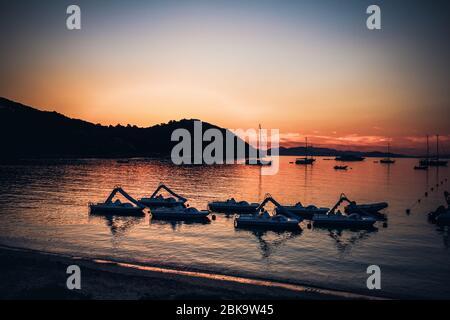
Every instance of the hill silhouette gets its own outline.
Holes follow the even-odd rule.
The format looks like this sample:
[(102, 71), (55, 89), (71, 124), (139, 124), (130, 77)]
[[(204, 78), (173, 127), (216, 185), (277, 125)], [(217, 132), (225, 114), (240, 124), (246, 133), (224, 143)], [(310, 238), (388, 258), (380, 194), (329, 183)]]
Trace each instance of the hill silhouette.
[[(171, 133), (177, 129), (187, 129), (194, 137), (194, 123), (197, 119), (186, 119), (160, 124), (145, 128), (129, 125), (105, 126), (67, 117), (57, 112), (42, 111), (35, 108), (0, 97), (0, 132), (2, 139), (0, 161), (34, 158), (117, 158), (140, 157), (170, 157), (172, 149), (178, 142), (171, 142)], [(375, 151), (371, 152), (343, 151), (330, 148), (318, 148), (309, 146), (307, 151), (305, 147), (279, 148), (279, 155), (302, 156), (307, 155), (322, 156), (338, 156), (346, 154), (351, 154), (366, 157), (387, 157), (387, 153)], [(219, 129), (225, 138), (227, 130), (206, 122), (202, 122), (202, 133), (211, 128)], [(252, 147), (245, 143), (246, 156)], [(234, 135), (236, 151), (237, 141), (243, 142), (239, 137)], [(401, 154), (388, 154), (392, 157), (405, 157)], [(203, 142), (203, 149), (209, 142)], [(194, 147), (191, 152), (194, 158)], [(224, 140), (224, 151), (226, 142)]]
[[(0, 158), (10, 160), (28, 158), (78, 158), (85, 157), (112, 158), (135, 157), (170, 157), (172, 147), (179, 142), (171, 142), (171, 134), (176, 129), (182, 128), (188, 130), (193, 137), (195, 119), (185, 119), (157, 125), (146, 128), (141, 128), (129, 125), (105, 126), (77, 119), (72, 119), (56, 112), (41, 111), (35, 108), (18, 103), (4, 98), (0, 98), (0, 132), (2, 139)], [(202, 131), (212, 128), (220, 129), (224, 137), (227, 130), (202, 121)], [(247, 155), (250, 146), (245, 142)], [(240, 138), (235, 136), (235, 145)], [(211, 143), (205, 142), (203, 147)], [(191, 153), (194, 157), (193, 147)]]

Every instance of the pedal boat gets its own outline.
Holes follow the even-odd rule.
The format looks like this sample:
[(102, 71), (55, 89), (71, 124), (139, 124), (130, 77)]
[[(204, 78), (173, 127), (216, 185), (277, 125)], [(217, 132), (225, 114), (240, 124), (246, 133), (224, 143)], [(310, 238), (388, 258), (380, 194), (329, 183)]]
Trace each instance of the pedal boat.
[[(158, 187), (150, 197), (144, 197), (139, 200), (141, 204), (150, 208), (165, 207), (172, 207), (183, 206), (187, 200), (183, 197), (173, 192), (170, 188), (165, 185), (161, 183)], [(157, 193), (161, 190), (165, 190), (174, 197), (165, 197), (162, 195)]]
[(304, 219), (312, 219), (315, 213), (316, 214), (325, 214), (331, 209), (322, 207), (317, 207), (313, 205), (304, 206), (299, 202), (293, 206), (283, 206), (284, 209), (290, 212), (303, 218)]
[(335, 214), (318, 214), (314, 215), (312, 219), (314, 226), (323, 226), (343, 228), (348, 228), (363, 229), (372, 228), (374, 224), (377, 220), (372, 217), (364, 217), (360, 215), (355, 213), (348, 215), (343, 215), (339, 212)]
[(271, 215), (266, 211), (264, 213), (256, 214), (248, 214), (238, 215), (235, 219), (234, 224), (236, 228), (251, 228), (260, 229), (283, 230), (301, 230), (299, 224), (300, 220), (294, 218), (290, 218), (280, 214)]
[(209, 210), (197, 210), (196, 208), (190, 207), (178, 206), (173, 207), (162, 207), (151, 209), (152, 218), (159, 219), (187, 220), (204, 219), (209, 215)]
[(378, 203), (366, 204), (361, 204), (351, 203), (345, 207), (345, 212), (349, 214), (354, 213), (362, 213), (360, 212), (374, 213), (372, 214), (378, 213), (382, 210), (388, 207), (388, 203), (384, 202), (383, 202)]
[[(112, 192), (105, 202), (99, 203), (89, 203), (90, 212), (93, 214), (106, 214), (129, 215), (142, 215), (145, 207), (133, 198), (126, 193), (122, 188), (116, 187)], [(118, 193), (122, 194), (131, 203), (123, 203), (118, 199), (113, 202), (114, 196)]]
[(227, 213), (225, 212), (240, 213), (255, 213), (260, 203), (249, 203), (245, 201), (241, 201), (237, 202), (234, 198), (232, 198), (225, 201), (215, 201), (208, 203), (208, 207), (210, 211), (216, 212), (220, 212)]

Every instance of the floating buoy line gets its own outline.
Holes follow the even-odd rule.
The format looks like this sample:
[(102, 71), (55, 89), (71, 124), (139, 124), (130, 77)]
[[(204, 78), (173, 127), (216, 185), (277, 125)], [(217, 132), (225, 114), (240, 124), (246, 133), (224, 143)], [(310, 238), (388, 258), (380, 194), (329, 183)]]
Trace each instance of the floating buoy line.
[[(448, 178), (444, 178), (444, 179), (440, 181), (434, 186), (430, 187), (430, 189), (424, 192), (424, 196), (425, 198), (429, 196), (429, 192), (433, 192), (439, 188), (439, 186), (443, 185), (448, 182)], [(415, 201), (405, 210), (406, 214), (410, 214), (412, 209), (421, 204), (422, 200), (423, 199), (419, 198)]]

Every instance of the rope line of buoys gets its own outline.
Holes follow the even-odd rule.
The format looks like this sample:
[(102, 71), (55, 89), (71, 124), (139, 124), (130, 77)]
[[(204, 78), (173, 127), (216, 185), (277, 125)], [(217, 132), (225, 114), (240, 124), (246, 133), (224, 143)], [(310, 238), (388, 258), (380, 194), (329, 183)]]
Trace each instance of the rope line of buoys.
[(410, 203), (412, 204), (406, 208), (408, 209), (405, 210), (407, 214), (410, 214), (411, 213), (411, 209), (415, 208), (417, 206), (421, 203), (421, 199), (419, 198), (418, 200), (413, 202), (414, 203)]
[[(410, 214), (412, 209), (420, 204), (421, 204), (422, 200), (423, 199), (419, 198), (414, 202), (405, 210), (407, 214)], [(430, 192), (431, 192), (435, 191), (435, 187), (436, 187), (436, 191), (439, 186), (444, 184), (444, 183), (448, 182), (448, 178), (444, 178), (446, 179), (441, 180), (439, 184), (439, 181), (434, 188), (434, 186), (430, 187)], [(429, 194), (428, 190), (424, 192), (424, 197), (428, 197), (429, 195)]]

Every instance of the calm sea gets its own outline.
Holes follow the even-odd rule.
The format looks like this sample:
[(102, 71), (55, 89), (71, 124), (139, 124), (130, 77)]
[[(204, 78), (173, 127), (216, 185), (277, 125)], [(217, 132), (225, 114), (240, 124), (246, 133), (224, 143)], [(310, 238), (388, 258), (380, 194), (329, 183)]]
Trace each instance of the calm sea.
[[(345, 172), (334, 170), (335, 161), (318, 158), (315, 164), (308, 167), (292, 164), (293, 157), (281, 157), (279, 174), (272, 176), (262, 176), (258, 167), (241, 165), (178, 167), (164, 161), (147, 159), (134, 159), (122, 165), (113, 160), (56, 160), (35, 162), (27, 165), (0, 165), (0, 244), (87, 257), (151, 264), (305, 284), (328, 288), (372, 294), (366, 287), (367, 267), (373, 264), (381, 266), (382, 289), (375, 294), (400, 297), (450, 298), (450, 256), (448, 231), (427, 222), (426, 213), (444, 203), (443, 191), (450, 188), (445, 179), (449, 177), (449, 168), (430, 168), (429, 172), (413, 170), (416, 159), (398, 159), (394, 165), (383, 165), (370, 158), (362, 162), (348, 163), (351, 169)], [(230, 197), (253, 202), (261, 201), (267, 192), (283, 204), (303, 203), (329, 207), (335, 203), (342, 192), (357, 202), (374, 202), (385, 201), (389, 202), (387, 228), (378, 222), (376, 231), (342, 231), (312, 228), (308, 230), (306, 221), (302, 222), (303, 233), (284, 233), (235, 230), (232, 215), (216, 214), (217, 219), (208, 224), (153, 221), (148, 213), (143, 217), (94, 216), (89, 214), (87, 203), (104, 200), (115, 185), (120, 185), (136, 198), (151, 194), (162, 181), (189, 200), (190, 205), (205, 210), (208, 201), (226, 199)], [(429, 197), (423, 197), (428, 189)]]

